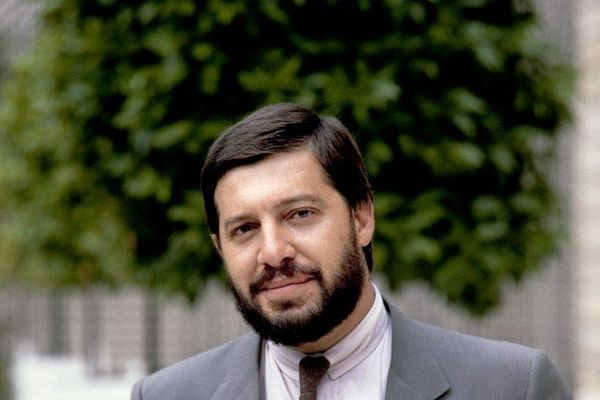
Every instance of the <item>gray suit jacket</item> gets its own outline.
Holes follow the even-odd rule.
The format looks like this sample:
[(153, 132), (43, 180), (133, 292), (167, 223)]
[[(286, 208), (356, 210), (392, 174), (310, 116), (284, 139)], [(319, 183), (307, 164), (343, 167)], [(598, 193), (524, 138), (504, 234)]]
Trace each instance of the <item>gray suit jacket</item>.
[[(448, 331), (421, 323), (408, 318), (393, 307), (389, 307), (392, 321), (392, 358), (387, 382), (386, 399), (417, 400), (559, 400), (573, 399), (569, 389), (548, 357), (545, 353), (519, 345), (489, 340)], [(261, 396), (261, 375), (260, 370), (261, 340), (256, 334), (251, 333), (228, 343), (166, 368), (136, 383), (130, 400), (259, 400)]]

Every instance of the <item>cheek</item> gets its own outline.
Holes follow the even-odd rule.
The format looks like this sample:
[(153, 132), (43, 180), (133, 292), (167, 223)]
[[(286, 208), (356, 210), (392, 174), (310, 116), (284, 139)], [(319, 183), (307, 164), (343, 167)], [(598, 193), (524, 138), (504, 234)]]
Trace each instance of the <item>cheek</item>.
[(230, 251), (223, 249), (223, 260), (228, 273), (233, 282), (243, 290), (247, 287), (247, 283), (251, 281), (256, 268), (256, 263), (252, 261), (253, 259), (251, 255), (243, 251)]
[(312, 235), (304, 241), (306, 252), (313, 260), (320, 265), (322, 272), (326, 275), (334, 274), (337, 268), (341, 258), (346, 248), (350, 243), (352, 235), (348, 229), (352, 229), (346, 224), (330, 224), (317, 234)]

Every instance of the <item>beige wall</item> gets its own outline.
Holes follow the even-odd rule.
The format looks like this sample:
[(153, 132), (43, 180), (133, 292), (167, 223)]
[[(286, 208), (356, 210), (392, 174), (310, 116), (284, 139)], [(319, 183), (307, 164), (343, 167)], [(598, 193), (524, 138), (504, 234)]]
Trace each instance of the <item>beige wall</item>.
[(600, 2), (596, 0), (579, 0), (577, 18), (577, 65), (579, 74), (578, 95), (575, 104), (577, 129), (573, 139), (572, 233), (574, 251), (576, 255), (575, 294), (574, 298), (577, 321), (576, 352), (578, 361), (577, 366), (577, 386), (579, 390), (579, 399), (585, 400), (600, 399)]

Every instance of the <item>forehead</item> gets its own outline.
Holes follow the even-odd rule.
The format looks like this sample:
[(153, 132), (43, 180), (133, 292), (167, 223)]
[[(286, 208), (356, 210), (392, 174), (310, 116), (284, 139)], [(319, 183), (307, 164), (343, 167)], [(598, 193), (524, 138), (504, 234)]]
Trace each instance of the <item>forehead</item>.
[(214, 198), (219, 216), (236, 211), (244, 207), (249, 207), (257, 204), (266, 207), (280, 201), (285, 198), (308, 194), (320, 196), (327, 196), (337, 192), (328, 181), (322, 167), (307, 148), (297, 151), (272, 155), (256, 163), (236, 167), (229, 171), (219, 180), (215, 189)]

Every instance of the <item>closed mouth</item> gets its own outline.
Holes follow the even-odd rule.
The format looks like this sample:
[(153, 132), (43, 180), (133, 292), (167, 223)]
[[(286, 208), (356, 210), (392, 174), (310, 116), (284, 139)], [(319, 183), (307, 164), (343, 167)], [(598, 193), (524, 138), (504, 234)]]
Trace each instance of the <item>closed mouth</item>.
[(265, 291), (279, 289), (290, 286), (299, 285), (303, 284), (315, 279), (313, 276), (305, 275), (296, 275), (292, 277), (282, 276), (284, 277), (276, 277), (269, 281), (260, 287), (260, 291)]

